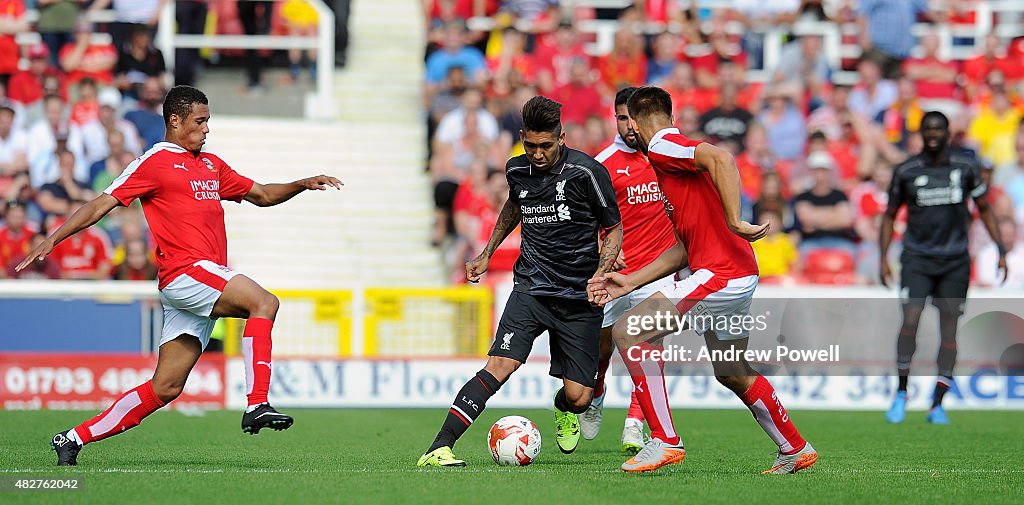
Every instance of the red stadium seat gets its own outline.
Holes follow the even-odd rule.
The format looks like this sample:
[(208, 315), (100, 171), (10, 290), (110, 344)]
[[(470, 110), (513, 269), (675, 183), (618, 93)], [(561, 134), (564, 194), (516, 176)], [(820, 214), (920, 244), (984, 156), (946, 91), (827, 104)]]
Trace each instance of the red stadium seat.
[(855, 280), (855, 262), (853, 257), (849, 252), (838, 249), (820, 249), (808, 253), (805, 259), (802, 276), (806, 282), (816, 284), (824, 284), (837, 285), (852, 284)]

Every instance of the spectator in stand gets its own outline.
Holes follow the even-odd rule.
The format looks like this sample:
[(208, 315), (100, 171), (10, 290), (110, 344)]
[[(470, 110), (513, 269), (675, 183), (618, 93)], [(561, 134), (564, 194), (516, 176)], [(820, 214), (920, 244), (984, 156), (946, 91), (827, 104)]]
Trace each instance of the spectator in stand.
[(88, 180), (88, 166), (84, 161), (84, 146), (80, 128), (69, 121), (65, 116), (65, 102), (58, 96), (49, 94), (44, 101), (44, 117), (35, 122), (28, 131), (29, 146), (28, 151), (28, 160), (32, 186), (38, 188), (44, 184), (56, 181), (61, 175), (57, 153), (63, 150), (70, 150), (78, 162), (73, 174), (77, 180)]
[[(208, 0), (176, 0), (175, 7), (175, 18), (178, 34), (202, 35), (205, 30), (208, 11)], [(174, 81), (175, 85), (193, 85), (195, 80), (195, 71), (200, 62), (199, 48), (176, 48), (175, 52)], [(336, 47), (336, 50), (344, 50)]]
[(920, 44), (923, 54), (921, 58), (911, 57), (906, 59), (902, 66), (902, 74), (913, 81), (916, 88), (917, 96), (922, 99), (948, 101), (960, 98), (959, 88), (957, 84), (957, 78), (960, 72), (957, 62), (946, 59), (940, 58), (938, 53), (940, 43), (938, 35), (934, 32), (930, 32), (921, 37)]
[(980, 112), (970, 124), (968, 131), (968, 137), (980, 147), (979, 154), (998, 166), (1013, 162), (1016, 157), (1014, 142), (1022, 115), (1021, 111), (1012, 104), (1006, 90), (1002, 88), (997, 88), (993, 90), (990, 104), (982, 106)]
[[(247, 0), (238, 2), (238, 14), (246, 35), (266, 35), (270, 30), (273, 5), (273, 1), (262, 1)], [(247, 81), (247, 95), (252, 96), (260, 96), (263, 92), (261, 81), (263, 67), (266, 63), (265, 59), (260, 56), (260, 49), (246, 49), (245, 54)]]
[(71, 106), (70, 113), (70, 123), (80, 126), (96, 120), (99, 113), (98, 92), (96, 81), (89, 77), (81, 79), (77, 84), (77, 98)]
[(835, 84), (826, 98), (825, 104), (818, 107), (810, 114), (807, 123), (807, 129), (812, 132), (817, 131), (821, 132), (828, 138), (832, 140), (838, 139), (843, 135), (841, 118), (847, 116), (849, 109), (848, 105), (851, 87), (841, 84)]
[(426, 76), (427, 96), (432, 98), (442, 84), (451, 67), (458, 66), (464, 69), (470, 85), (477, 85), (482, 83), (486, 68), (486, 63), (483, 53), (475, 47), (466, 45), (466, 34), (463, 25), (457, 21), (445, 26), (443, 47), (430, 55), (426, 62)]
[(717, 88), (722, 85), (722, 81), (720, 68), (723, 62), (732, 62), (744, 70), (747, 66), (747, 58), (741, 47), (730, 40), (728, 35), (725, 31), (724, 24), (719, 24), (708, 36), (710, 46), (708, 51), (691, 58), (690, 62), (694, 70), (696, 81), (699, 87), (708, 89)]
[(884, 130), (886, 141), (901, 148), (905, 148), (909, 137), (918, 133), (920, 127), (920, 123), (925, 111), (920, 104), (916, 87), (913, 80), (908, 77), (901, 77), (897, 83), (898, 99), (883, 114), (881, 123)]
[(161, 10), (168, 0), (94, 0), (87, 13), (92, 14), (112, 6), (117, 20), (109, 24), (109, 32), (113, 39), (114, 46), (119, 51), (125, 46), (130, 36), (136, 28), (142, 27), (154, 34), (159, 21)]
[(31, 237), (35, 234), (35, 230), (29, 225), (26, 219), (26, 208), (24, 203), (17, 201), (11, 201), (6, 203), (6, 209), (4, 225), (0, 227), (0, 265), (4, 266), (4, 273), (8, 264), (15, 259), (24, 257), (30, 249)]
[(727, 142), (739, 145), (739, 151), (743, 150), (742, 143), (743, 139), (751, 122), (754, 118), (750, 112), (738, 106), (737, 99), (738, 88), (730, 83), (722, 86), (719, 97), (719, 105), (700, 116), (698, 123), (699, 128), (705, 135), (716, 138), (720, 142)]
[(113, 81), (113, 72), (118, 60), (118, 55), (114, 45), (109, 43), (93, 40), (92, 25), (83, 22), (76, 27), (75, 42), (64, 45), (59, 54), (60, 66), (67, 75), (66, 80), (66, 85), (75, 85), (84, 78), (91, 78), (101, 85), (111, 85)]
[[(740, 174), (742, 192), (747, 199), (754, 201), (760, 199), (765, 176), (770, 172), (775, 174), (777, 183), (782, 179), (784, 187), (792, 166), (791, 162), (778, 158), (771, 148), (768, 135), (765, 126), (759, 123), (753, 123), (748, 129), (744, 142), (745, 148), (743, 152), (736, 157), (736, 164)], [(757, 212), (751, 215), (758, 216)], [(781, 188), (775, 191), (782, 191)]]
[[(13, 279), (35, 279), (39, 280), (46, 279), (53, 280), (60, 279), (62, 275), (59, 265), (52, 257), (48, 256), (40, 260), (34, 261), (26, 268), (19, 272), (15, 270), (16, 266), (25, 259), (25, 254), (21, 254), (6, 264), (6, 277)], [(46, 240), (47, 236), (44, 232), (32, 234), (28, 249), (31, 249)]]
[(799, 255), (791, 237), (783, 231), (782, 218), (778, 211), (764, 211), (758, 217), (757, 223), (770, 223), (768, 235), (761, 239), (752, 243), (751, 245), (755, 254), (761, 280), (772, 282), (782, 281), (793, 272), (799, 259)]
[(83, 0), (36, 0), (39, 16), (36, 25), (36, 29), (40, 34), (43, 42), (49, 50), (45, 56), (49, 59), (48, 63), (54, 67), (58, 66), (57, 56), (62, 47), (69, 43), (73, 42), (73, 33), (79, 20), (79, 16)]
[(1015, 139), (1015, 144), (1016, 158), (1013, 162), (1000, 167), (995, 177), (997, 182), (1004, 187), (1007, 194), (1011, 200), (1015, 210), (1015, 214), (1024, 219), (1024, 129), (1019, 126), (1017, 132)]
[(799, 0), (777, 0), (773, 1), (753, 0), (733, 0), (731, 13), (744, 25), (745, 30), (742, 39), (742, 46), (746, 52), (753, 56), (752, 67), (759, 68), (763, 65), (759, 57), (763, 51), (764, 39), (764, 33), (761, 29), (778, 25), (781, 21), (781, 17), (787, 14), (795, 13), (800, 6)]
[[(19, 70), (18, 66), (20, 58), (20, 49), (16, 40), (16, 34), (29, 32), (31, 28), (25, 17), (25, 5), (23, 0), (0, 0), (0, 81), (6, 83), (13, 74)], [(5, 266), (0, 263), (0, 267)]]
[(600, 74), (601, 93), (605, 96), (613, 96), (617, 90), (632, 86), (641, 86), (647, 81), (647, 58), (644, 54), (643, 37), (626, 26), (621, 26), (615, 34), (611, 52), (598, 58), (596, 67)]
[(800, 234), (799, 249), (802, 257), (813, 250), (826, 248), (848, 252), (852, 259), (855, 254), (855, 246), (853, 240), (853, 217), (848, 199), (845, 194), (837, 189), (834, 183), (834, 162), (828, 154), (823, 152), (815, 152), (808, 156), (807, 165), (811, 171), (814, 183), (810, 190), (796, 196), (793, 201), (795, 225)]
[(591, 58), (586, 52), (578, 32), (570, 20), (564, 19), (560, 23), (553, 36), (547, 37), (549, 43), (541, 43), (535, 51), (534, 61), (538, 68), (536, 74), (539, 91), (544, 94), (549, 93), (558, 87), (567, 84), (570, 78), (570, 68), (572, 61), (578, 58), (586, 59), (590, 63)]
[(898, 97), (897, 86), (893, 81), (882, 78), (881, 69), (878, 63), (872, 59), (865, 57), (858, 62), (857, 68), (860, 79), (857, 85), (850, 93), (848, 101), (848, 106), (850, 110), (859, 114), (871, 121), (880, 121), (882, 113), (892, 105)]
[(808, 95), (812, 101), (812, 105), (819, 105), (826, 95), (825, 86), (830, 82), (832, 70), (822, 49), (822, 37), (818, 35), (801, 35), (799, 39), (786, 45), (781, 52), (778, 65), (774, 71), (774, 80), (784, 82), (789, 86), (795, 87)]
[(60, 73), (49, 63), (49, 50), (46, 45), (36, 44), (28, 48), (29, 65), (27, 69), (16, 73), (11, 77), (7, 87), (7, 94), (9, 99), (26, 109), (28, 122), (41, 116), (41, 102), (45, 95), (44, 93), (46, 81), (50, 79), (56, 79), (60, 82), (59, 93), (60, 97), (66, 97), (66, 93)]
[(157, 279), (157, 267), (150, 259), (148, 249), (146, 243), (142, 240), (138, 239), (126, 240), (124, 244), (125, 254), (124, 261), (117, 265), (114, 269), (112, 276), (114, 280), (147, 281)]
[(108, 137), (116, 132), (120, 135), (120, 147), (136, 156), (142, 154), (141, 143), (135, 125), (120, 117), (118, 110), (121, 102), (121, 98), (118, 92), (111, 88), (106, 88), (100, 92), (98, 100), (99, 108), (96, 119), (81, 126), (81, 130), (85, 154), (90, 167), (90, 174), (95, 174), (93, 168), (108, 157), (110, 150)]
[(462, 94), (460, 106), (445, 115), (440, 121), (434, 137), (435, 142), (451, 144), (463, 138), (464, 134), (467, 115), (477, 115), (476, 125), (483, 137), (489, 140), (497, 138), (499, 131), (497, 120), (490, 111), (485, 108), (483, 93), (477, 88), (469, 87)]
[(984, 48), (982, 53), (964, 62), (963, 67), (963, 73), (966, 81), (965, 86), (968, 101), (976, 102), (980, 96), (981, 89), (985, 84), (990, 73), (998, 71), (1005, 75), (1015, 63), (1006, 57), (1006, 51), (996, 33), (991, 33), (984, 38)]
[[(92, 226), (63, 241), (54, 248), (50, 256), (54, 258), (60, 266), (64, 278), (72, 279), (104, 280), (110, 278), (112, 268), (111, 257), (113, 248), (107, 235), (100, 227)], [(54, 229), (59, 226), (72, 214), (82, 206), (84, 202), (79, 201), (73, 203), (66, 215), (55, 218), (47, 229)]]
[(528, 26), (531, 33), (545, 33), (553, 31), (556, 27), (560, 20), (559, 5), (559, 0), (501, 0), (499, 10), (514, 15), (519, 22), (523, 22)]
[(15, 112), (12, 108), (5, 106), (0, 106), (0, 198), (5, 197), (14, 183), (14, 179), (18, 174), (27, 173), (28, 169), (28, 138), (23, 130), (15, 128)]
[(695, 108), (697, 112), (701, 114), (713, 108), (719, 101), (718, 90), (698, 88), (695, 83), (691, 66), (685, 62), (679, 62), (673, 69), (660, 86), (668, 92), (672, 100), (676, 116), (683, 109), (689, 107)]
[(151, 77), (146, 79), (142, 87), (136, 109), (125, 113), (124, 119), (134, 125), (142, 142), (142, 150), (146, 151), (159, 142), (163, 141), (165, 129), (162, 113), (162, 104), (165, 93), (162, 82), (159, 78)]
[(705, 137), (704, 133), (700, 130), (700, 114), (695, 107), (691, 106), (681, 108), (678, 112), (677, 126), (682, 134), (691, 139), (696, 140), (700, 140)]
[(664, 31), (655, 36), (651, 45), (652, 55), (648, 61), (647, 76), (647, 85), (662, 86), (663, 82), (674, 70), (680, 63), (680, 59), (682, 47), (682, 41), (679, 35), (668, 31)]
[(860, 35), (860, 44), (865, 56), (871, 58), (879, 64), (886, 78), (891, 79), (898, 78), (902, 63), (910, 54), (915, 42), (911, 29), (918, 16), (928, 14), (927, 0), (860, 0), (858, 11), (859, 16), (858, 23)]
[(799, 89), (782, 84), (776, 84), (766, 92), (767, 107), (758, 115), (757, 121), (764, 125), (767, 131), (769, 147), (778, 158), (789, 161), (799, 160), (804, 155), (804, 143), (807, 137), (805, 119), (796, 104), (799, 99)]
[(1008, 273), (1006, 281), (1001, 280), (1003, 276), (997, 267), (1000, 254), (999, 248), (994, 242), (986, 245), (975, 257), (975, 283), (980, 287), (999, 287), (1018, 290), (1024, 289), (1024, 247), (1020, 247), (1018, 237), (1018, 226), (1012, 218), (1001, 217), (997, 220), (1002, 246), (1006, 251), (1006, 260)]
[[(874, 284), (877, 280), (877, 274), (879, 267), (879, 251), (878, 242), (880, 235), (881, 218), (887, 207), (888, 191), (892, 178), (893, 166), (881, 159), (876, 165), (872, 177), (854, 187), (850, 194), (850, 203), (854, 217), (854, 229), (858, 238), (856, 262), (858, 275), (863, 283)], [(904, 221), (906, 211), (902, 211), (903, 216), (897, 219)]]
[(128, 166), (135, 160), (136, 155), (128, 151), (113, 151), (116, 147), (115, 143), (122, 135), (116, 131), (111, 133), (110, 137), (111, 145), (111, 153), (107, 159), (101, 161), (102, 165), (102, 171), (96, 172), (92, 184), (93, 192), (98, 194), (104, 191), (124, 170)]
[(57, 180), (51, 183), (44, 184), (39, 191), (49, 191), (55, 194), (64, 194), (73, 202), (90, 200), (93, 196), (92, 188), (86, 181), (75, 176), (76, 164), (75, 154), (67, 150), (61, 150), (56, 153), (60, 174)]
[[(283, 19), (289, 36), (298, 37), (309, 37), (316, 36), (318, 28), (318, 13), (306, 0), (285, 0), (281, 7), (281, 15)], [(288, 49), (289, 71), (292, 82), (298, 82), (300, 76), (303, 57), (303, 50), (297, 49)], [(308, 48), (305, 53), (309, 69), (310, 80), (315, 82), (317, 71), (317, 50)]]
[(491, 37), (494, 44), (499, 49), (489, 51), (486, 60), (488, 71), (491, 77), (491, 96), (500, 97), (506, 97), (511, 94), (518, 81), (534, 82), (535, 66), (533, 57), (526, 52), (526, 34), (509, 25), (500, 31), (500, 37)]
[(592, 77), (593, 73), (585, 59), (575, 59), (570, 68), (570, 80), (567, 84), (556, 89), (549, 97), (562, 104), (561, 115), (563, 125), (583, 126), (589, 117), (599, 114), (604, 109), (603, 96), (599, 93)]
[(144, 25), (135, 26), (127, 43), (120, 47), (116, 66), (114, 70), (116, 86), (124, 96), (134, 99), (138, 99), (140, 88), (148, 77), (165, 78), (166, 69), (162, 52), (153, 45), (150, 29)]
[[(789, 203), (784, 196), (783, 192), (784, 187), (778, 173), (773, 171), (765, 171), (762, 176), (762, 183), (760, 196), (753, 205), (751, 214), (759, 219), (766, 213), (776, 213), (781, 219), (779, 230), (789, 230), (793, 224), (793, 218), (789, 207)], [(759, 220), (757, 224), (764, 224)]]
[[(458, 201), (456, 213), (458, 227), (461, 231), (460, 236), (464, 238), (467, 246), (464, 255), (456, 258), (468, 257), (487, 243), (494, 223), (508, 196), (508, 187), (504, 172), (499, 170), (490, 170), (473, 192), (463, 193)], [(491, 258), (491, 262), (484, 279), (485, 283), (491, 286), (510, 281), (513, 267), (518, 258), (521, 239), (518, 226), (497, 248)], [(457, 277), (461, 282), (465, 282), (464, 261), (456, 261)]]

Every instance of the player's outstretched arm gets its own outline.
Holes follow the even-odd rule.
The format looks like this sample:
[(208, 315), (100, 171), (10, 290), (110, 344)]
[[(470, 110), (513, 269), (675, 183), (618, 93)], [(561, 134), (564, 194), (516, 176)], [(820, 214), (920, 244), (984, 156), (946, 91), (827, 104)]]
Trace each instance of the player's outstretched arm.
[(267, 207), (284, 203), (305, 190), (326, 190), (329, 186), (340, 190), (343, 183), (335, 177), (324, 175), (320, 175), (295, 181), (291, 183), (284, 183), (266, 184), (254, 183), (252, 188), (244, 197), (246, 201), (261, 207)]
[(769, 224), (755, 225), (740, 219), (741, 202), (740, 193), (740, 181), (739, 172), (732, 155), (725, 151), (708, 143), (701, 143), (696, 148), (694, 157), (697, 168), (708, 172), (719, 194), (728, 227), (735, 234), (751, 242), (758, 240), (766, 236), (769, 230)]
[(686, 250), (682, 243), (678, 242), (646, 266), (628, 275), (615, 272), (609, 272), (588, 281), (588, 298), (591, 303), (603, 305), (614, 299), (625, 295), (642, 286), (678, 271), (687, 265), (688, 257)]
[(1003, 244), (1000, 232), (986, 194), (982, 194), (974, 199), (978, 209), (980, 218), (993, 241), (997, 246), (999, 252), (998, 269), (1002, 271), (1002, 284), (1008, 279), (1008, 272), (1006, 260), (1006, 250)]
[(44, 258), (52, 252), (53, 248), (63, 240), (96, 223), (120, 203), (116, 198), (107, 193), (103, 193), (84, 205), (71, 215), (64, 224), (29, 252), (24, 260), (16, 266), (15, 270), (20, 272), (34, 261)]
[(488, 268), (490, 259), (496, 249), (521, 222), (521, 214), (519, 208), (510, 198), (506, 200), (497, 218), (489, 240), (483, 251), (475, 258), (466, 263), (466, 275), (469, 282), (478, 282), (481, 276)]

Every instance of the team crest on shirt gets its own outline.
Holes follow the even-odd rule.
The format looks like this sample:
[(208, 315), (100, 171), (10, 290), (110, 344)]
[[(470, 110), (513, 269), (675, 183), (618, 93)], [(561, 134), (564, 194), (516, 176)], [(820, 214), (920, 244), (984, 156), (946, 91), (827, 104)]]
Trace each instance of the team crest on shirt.
[(565, 201), (566, 199), (565, 193), (564, 193), (567, 180), (563, 180), (556, 183), (556, 192), (555, 201)]
[(201, 158), (201, 160), (205, 163), (209, 170), (213, 171), (217, 171), (217, 169), (210, 159), (206, 157)]

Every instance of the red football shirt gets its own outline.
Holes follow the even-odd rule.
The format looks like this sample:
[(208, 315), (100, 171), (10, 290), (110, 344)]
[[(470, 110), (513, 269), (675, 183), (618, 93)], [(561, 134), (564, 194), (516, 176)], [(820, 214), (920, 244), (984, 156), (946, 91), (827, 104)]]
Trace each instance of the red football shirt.
[(103, 264), (109, 262), (112, 256), (112, 247), (107, 236), (104, 232), (90, 228), (63, 241), (53, 249), (52, 256), (59, 265), (64, 277), (73, 279), (94, 278), (97, 272)]
[[(12, 34), (0, 35), (0, 74), (12, 74), (18, 71), (18, 63), (20, 55), (20, 51), (14, 35)], [(4, 17), (17, 19), (23, 17), (25, 13), (25, 6), (23, 0), (0, 0), (0, 16)]]
[(125, 170), (105, 191), (126, 206), (136, 199), (141, 199), (142, 207), (156, 244), (159, 288), (165, 287), (183, 270), (198, 261), (208, 260), (224, 266), (227, 262), (227, 247), (222, 200), (241, 201), (254, 185), (252, 180), (238, 174), (217, 156), (204, 152), (196, 156), (177, 145), (167, 142), (160, 142), (128, 166)]
[(622, 219), (624, 232), (622, 248), (627, 267), (621, 272), (626, 274), (636, 271), (647, 265), (676, 243), (672, 225), (667, 217), (657, 176), (646, 158), (639, 152), (627, 146), (621, 137), (617, 135), (613, 143), (595, 157), (608, 171), (611, 177)]
[(16, 233), (6, 226), (0, 227), (0, 266), (5, 266), (15, 258), (20, 257), (24, 257), (28, 252), (31, 239), (34, 234), (34, 230), (27, 225), (23, 225), (21, 229)]
[(695, 149), (702, 142), (689, 139), (681, 134), (677, 128), (666, 128), (655, 134), (650, 143), (648, 157), (657, 175), (676, 233), (688, 252), (691, 271), (705, 269), (726, 280), (735, 279), (758, 274), (758, 269), (752, 249), (749, 243), (729, 230), (725, 220), (724, 212), (718, 192), (707, 172), (698, 171), (695, 162)]

